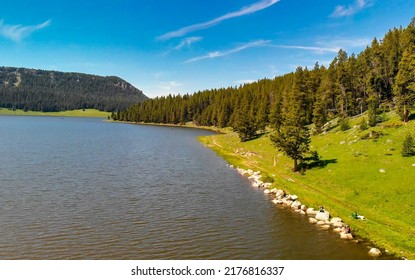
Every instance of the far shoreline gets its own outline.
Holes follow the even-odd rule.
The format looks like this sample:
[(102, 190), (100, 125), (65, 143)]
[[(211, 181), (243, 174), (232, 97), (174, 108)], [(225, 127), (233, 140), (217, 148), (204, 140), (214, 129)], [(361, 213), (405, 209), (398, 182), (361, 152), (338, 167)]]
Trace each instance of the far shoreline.
[(29, 111), (26, 111), (19, 109), (14, 110), (6, 108), (0, 108), (0, 116), (34, 116), (34, 117), (38, 116), (51, 117), (72, 117), (95, 118), (103, 118), (107, 119), (111, 114), (111, 112), (107, 112), (101, 111), (94, 109), (84, 109), (70, 110), (54, 112)]
[(207, 130), (222, 134), (225, 134), (229, 131), (225, 128), (220, 128), (213, 126), (198, 126), (196, 125), (191, 122), (185, 123), (187, 124), (177, 124), (161, 123), (143, 122), (139, 122), (119, 121), (115, 121), (111, 120), (111, 122), (137, 125), (156, 126), (166, 127), (187, 128), (198, 129), (203, 130)]

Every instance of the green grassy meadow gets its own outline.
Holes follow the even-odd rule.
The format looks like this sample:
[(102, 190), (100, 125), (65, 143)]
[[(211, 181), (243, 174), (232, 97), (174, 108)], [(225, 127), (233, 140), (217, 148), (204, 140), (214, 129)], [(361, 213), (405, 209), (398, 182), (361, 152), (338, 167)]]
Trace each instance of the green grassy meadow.
[(48, 112), (28, 111), (26, 112), (22, 110), (11, 110), (4, 108), (0, 108), (0, 115), (4, 115), (25, 116), (43, 116), (66, 117), (87, 117), (106, 118), (112, 114), (108, 112), (99, 111), (94, 109), (89, 109), (81, 110), (83, 109), (75, 110), (71, 110), (56, 112)]
[[(358, 125), (363, 117), (352, 119), (351, 124), (352, 128), (346, 131), (340, 131), (337, 126), (324, 135), (312, 136), (311, 150), (318, 152), (326, 166), (306, 170), (304, 175), (292, 172), (293, 161), (276, 149), (272, 144), (267, 133), (256, 139), (241, 143), (236, 133), (229, 131), (225, 134), (200, 137), (200, 141), (223, 157), (231, 164), (246, 169), (258, 170), (275, 179), (274, 186), (285, 190), (300, 197), (301, 202), (311, 207), (318, 208), (321, 204), (334, 216), (338, 216), (351, 226), (353, 233), (363, 238), (368, 239), (380, 247), (400, 257), (415, 259), (415, 156), (405, 157), (401, 156), (402, 143), (407, 133), (411, 133), (415, 138), (415, 121), (411, 121), (405, 125), (393, 114), (389, 114), (389, 120), (361, 132)], [(381, 132), (384, 134), (376, 139), (361, 139), (371, 131)], [(352, 212), (356, 212), (366, 217), (366, 221), (356, 220), (351, 217)], [(386, 172), (379, 172), (382, 168)]]

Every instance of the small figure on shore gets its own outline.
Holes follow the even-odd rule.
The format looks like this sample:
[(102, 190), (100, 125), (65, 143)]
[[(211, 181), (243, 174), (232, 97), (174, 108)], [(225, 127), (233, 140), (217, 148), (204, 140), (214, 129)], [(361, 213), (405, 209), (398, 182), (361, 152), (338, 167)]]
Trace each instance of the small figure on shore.
[(322, 206), (320, 206), (319, 212), (320, 212), (324, 213), (325, 211), (324, 207)]
[(349, 234), (350, 232), (350, 228), (347, 224), (346, 227), (344, 229), (344, 233)]

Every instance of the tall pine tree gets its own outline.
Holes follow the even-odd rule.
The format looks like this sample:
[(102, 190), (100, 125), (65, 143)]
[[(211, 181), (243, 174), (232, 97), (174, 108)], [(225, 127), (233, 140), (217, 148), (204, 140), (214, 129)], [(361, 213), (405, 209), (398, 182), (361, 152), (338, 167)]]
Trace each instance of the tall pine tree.
[(304, 154), (309, 151), (310, 136), (308, 127), (306, 125), (306, 111), (304, 110), (307, 105), (306, 94), (302, 89), (306, 81), (305, 79), (304, 70), (300, 67), (298, 67), (295, 74), (293, 89), (284, 96), (282, 112), (282, 121), (280, 127), (271, 135), (270, 139), (279, 150), (283, 152), (288, 156), (293, 159), (294, 163), (293, 170), (295, 172), (299, 170), (298, 163), (304, 159)]
[(395, 79), (394, 91), (396, 98), (397, 108), (398, 112), (402, 119), (405, 123), (409, 121), (410, 110), (413, 105), (415, 98), (415, 48), (412, 48), (412, 50), (406, 50), (399, 64), (399, 70), (397, 75)]

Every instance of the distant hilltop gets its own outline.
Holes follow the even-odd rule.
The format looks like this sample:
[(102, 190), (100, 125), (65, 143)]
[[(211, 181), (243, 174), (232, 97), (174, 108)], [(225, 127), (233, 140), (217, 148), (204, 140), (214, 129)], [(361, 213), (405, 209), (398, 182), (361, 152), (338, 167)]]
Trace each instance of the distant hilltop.
[(51, 112), (80, 109), (95, 109), (108, 112), (124, 110), (133, 104), (141, 102), (149, 98), (143, 94), (143, 92), (119, 77), (111, 76), (106, 77), (79, 73), (71, 73), (12, 67), (0, 67), (0, 107), (6, 108), (36, 111)]

